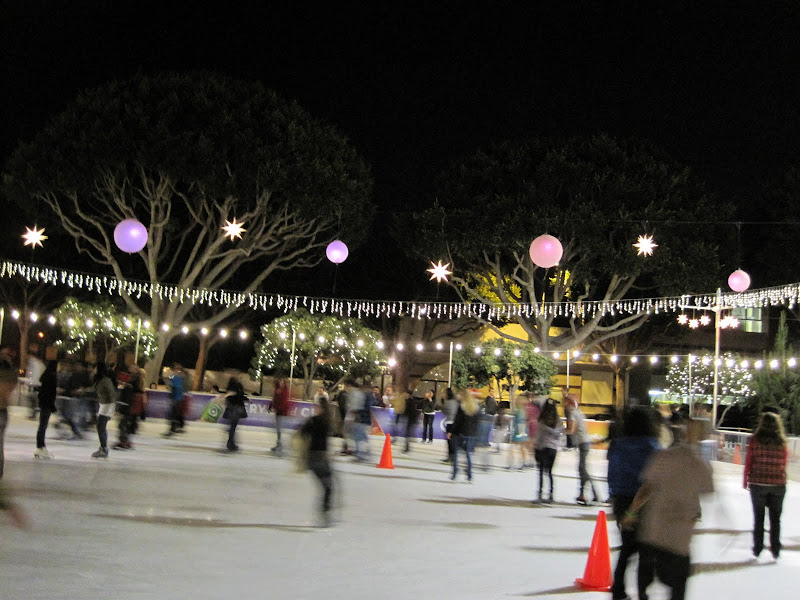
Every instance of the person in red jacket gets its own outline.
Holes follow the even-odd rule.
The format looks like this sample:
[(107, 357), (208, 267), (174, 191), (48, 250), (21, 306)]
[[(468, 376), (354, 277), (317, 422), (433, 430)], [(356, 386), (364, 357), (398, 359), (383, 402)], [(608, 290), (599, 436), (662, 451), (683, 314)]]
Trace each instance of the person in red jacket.
[(786, 490), (786, 468), (788, 456), (787, 443), (782, 422), (780, 416), (771, 412), (766, 412), (761, 415), (760, 421), (748, 445), (744, 473), (744, 488), (749, 489), (754, 513), (753, 546), (753, 554), (757, 559), (763, 548), (765, 511), (769, 510), (770, 530), (770, 547), (773, 558), (778, 559), (781, 550), (780, 535), (782, 506)]
[(274, 384), (274, 390), (272, 402), (269, 409), (270, 412), (274, 411), (276, 416), (276, 423), (277, 443), (270, 451), (281, 456), (283, 452), (281, 439), (282, 423), (284, 417), (288, 415), (290, 394), (288, 386), (285, 378), (276, 378)]

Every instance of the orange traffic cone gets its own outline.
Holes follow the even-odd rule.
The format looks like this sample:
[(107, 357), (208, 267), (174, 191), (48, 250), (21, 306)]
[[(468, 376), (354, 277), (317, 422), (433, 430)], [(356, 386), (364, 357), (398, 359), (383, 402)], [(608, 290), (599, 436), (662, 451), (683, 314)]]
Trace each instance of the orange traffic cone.
[(579, 578), (574, 581), (580, 588), (590, 591), (609, 591), (613, 581), (611, 568), (610, 547), (608, 539), (606, 516), (605, 511), (599, 511), (595, 529), (584, 574), (583, 578)]
[(391, 446), (391, 442), (390, 435), (386, 434), (384, 446), (380, 460), (377, 466), (379, 468), (390, 469), (394, 469), (392, 457)]

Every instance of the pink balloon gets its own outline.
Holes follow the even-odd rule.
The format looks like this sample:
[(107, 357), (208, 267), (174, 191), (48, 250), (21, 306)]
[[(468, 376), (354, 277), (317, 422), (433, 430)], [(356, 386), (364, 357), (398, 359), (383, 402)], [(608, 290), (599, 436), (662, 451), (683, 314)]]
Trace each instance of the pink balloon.
[(549, 268), (558, 264), (562, 257), (563, 253), (563, 249), (562, 245), (558, 239), (550, 235), (545, 234), (538, 237), (531, 242), (529, 253), (533, 263), (542, 268)]
[(748, 289), (751, 284), (751, 279), (748, 273), (740, 269), (736, 269), (728, 278), (728, 284), (731, 289), (736, 292), (742, 292)]
[(148, 236), (148, 232), (146, 228), (142, 223), (135, 219), (125, 219), (118, 224), (114, 230), (114, 241), (118, 248), (125, 252), (130, 253), (138, 252), (143, 249), (147, 242)]
[(349, 255), (349, 251), (345, 243), (339, 240), (335, 240), (329, 244), (326, 249), (326, 256), (332, 263), (339, 264), (345, 261)]

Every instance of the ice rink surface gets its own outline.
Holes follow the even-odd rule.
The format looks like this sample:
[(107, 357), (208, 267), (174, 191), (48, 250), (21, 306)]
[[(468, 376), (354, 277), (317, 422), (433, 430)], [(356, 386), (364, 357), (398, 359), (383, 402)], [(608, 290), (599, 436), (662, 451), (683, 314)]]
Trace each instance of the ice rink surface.
[[(560, 452), (556, 462), (556, 503), (549, 507), (533, 505), (536, 471), (506, 471), (505, 456), (492, 455), (493, 466), (485, 472), (477, 468), (473, 483), (450, 482), (444, 443), (413, 444), (410, 455), (402, 455), (400, 441), (393, 447), (394, 471), (375, 468), (384, 439), (372, 437), (373, 462), (365, 465), (336, 455), (337, 495), (334, 528), (317, 528), (318, 485), (309, 473), (296, 473), (294, 460), (267, 455), (274, 442), (275, 431), (241, 426), (239, 455), (219, 453), (224, 441), (223, 426), (189, 423), (185, 434), (164, 440), (160, 435), (167, 427), (162, 421), (147, 421), (133, 451), (112, 451), (108, 461), (89, 458), (97, 446), (95, 433), (78, 442), (57, 441), (57, 431), (48, 430), (52, 460), (33, 459), (35, 426), (22, 409), (12, 408), (6, 439), (5, 481), (31, 518), (31, 529), (21, 532), (0, 521), (0, 600), (258, 599), (498, 599), (502, 598), (567, 599), (610, 598), (610, 594), (579, 591), (572, 582), (583, 574), (598, 512), (610, 508), (576, 506), (576, 452)], [(717, 494), (705, 501), (693, 544), (694, 575), (689, 581), (688, 598), (769, 598), (773, 600), (796, 598), (800, 559), (800, 518), (797, 513), (800, 485), (790, 481), (784, 506), (782, 555), (779, 562), (751, 560), (751, 511), (748, 493), (741, 488), (741, 466), (714, 463)], [(590, 467), (605, 494), (605, 463), (603, 451), (592, 451)], [(629, 568), (628, 592), (635, 598), (635, 568)], [(611, 548), (619, 543), (615, 523), (609, 518)], [(651, 599), (666, 598), (665, 590), (652, 587)], [(116, 440), (115, 422), (109, 438)], [(342, 440), (332, 439), (336, 451)]]

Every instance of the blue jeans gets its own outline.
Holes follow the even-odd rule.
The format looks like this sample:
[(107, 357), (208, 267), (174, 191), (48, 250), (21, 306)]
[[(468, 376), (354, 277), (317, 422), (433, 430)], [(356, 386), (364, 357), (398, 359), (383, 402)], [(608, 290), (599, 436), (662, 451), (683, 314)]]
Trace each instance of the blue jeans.
[(369, 425), (362, 423), (353, 423), (353, 438), (355, 446), (354, 450), (357, 457), (363, 459), (367, 459), (370, 454), (370, 449), (368, 437), (368, 431)]
[(780, 554), (781, 546), (780, 540), (781, 526), (780, 521), (786, 486), (777, 486), (750, 484), (749, 487), (753, 509), (754, 518), (753, 541), (753, 554), (757, 556), (763, 548), (765, 510), (769, 510), (770, 530), (770, 547), (772, 554), (776, 557)]
[(458, 469), (458, 461), (459, 447), (466, 453), (466, 465), (467, 479), (472, 480), (472, 468), (471, 455), (474, 449), (475, 441), (475, 436), (453, 436), (452, 440), (453, 454), (452, 463), (453, 465), (452, 478), (455, 479)]

